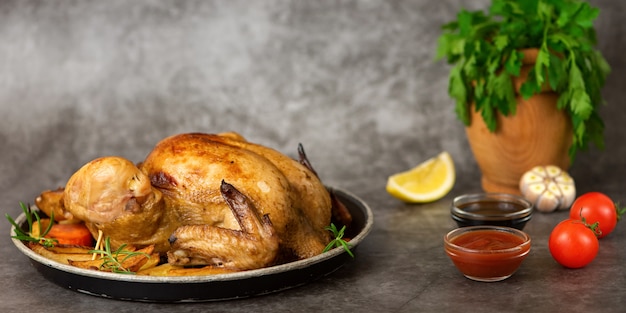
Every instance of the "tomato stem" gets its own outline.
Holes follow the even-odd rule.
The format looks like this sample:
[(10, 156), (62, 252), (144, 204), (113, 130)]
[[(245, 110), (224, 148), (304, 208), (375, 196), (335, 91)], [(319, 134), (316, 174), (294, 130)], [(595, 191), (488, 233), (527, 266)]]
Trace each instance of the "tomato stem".
[(619, 202), (616, 202), (615, 205), (616, 213), (617, 217), (617, 221), (620, 221), (622, 216), (622, 215), (626, 213), (626, 207), (620, 207), (620, 206)]
[(600, 228), (599, 227), (599, 222), (596, 222), (590, 225), (591, 224), (588, 224), (586, 219), (582, 214), (582, 212), (583, 208), (581, 208), (579, 213), (580, 217), (580, 221), (587, 227), (592, 230), (593, 233), (598, 237), (602, 236), (602, 232)]

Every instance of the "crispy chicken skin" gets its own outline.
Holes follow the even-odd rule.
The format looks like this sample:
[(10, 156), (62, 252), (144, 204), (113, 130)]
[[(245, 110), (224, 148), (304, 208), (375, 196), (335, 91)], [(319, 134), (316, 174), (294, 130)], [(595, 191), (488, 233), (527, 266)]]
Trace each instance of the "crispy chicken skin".
[(214, 134), (191, 133), (172, 136), (164, 139), (158, 143), (141, 165), (141, 169), (150, 179), (153, 186), (162, 192), (168, 208), (176, 211), (184, 226), (202, 224), (232, 229), (240, 229), (238, 224), (220, 192), (220, 184), (223, 179), (251, 200), (261, 215), (268, 215), (280, 239), (283, 254), (292, 254), (297, 258), (305, 258), (319, 254), (329, 240), (328, 233), (323, 229), (330, 224), (331, 214), (331, 204), (328, 192), (316, 176), (296, 161), (272, 149), (248, 142), (236, 133)]
[(239, 230), (215, 227), (204, 224), (200, 225), (190, 225), (178, 228), (170, 238), (172, 248), (167, 254), (169, 263), (176, 264), (203, 265), (208, 263), (231, 269), (239, 269), (254, 268), (261, 264), (271, 264), (275, 261), (279, 248), (279, 239), (271, 222), (268, 215), (259, 216), (257, 211), (249, 199), (228, 183), (222, 182), (221, 187), (221, 192), (239, 225)]
[(213, 134), (191, 133), (172, 136), (161, 140), (139, 166), (120, 157), (104, 157), (86, 164), (69, 179), (64, 192), (64, 207), (71, 217), (84, 220), (94, 235), (100, 230), (111, 239), (112, 245), (129, 244), (139, 245), (156, 244), (156, 251), (167, 252), (169, 263), (183, 265), (216, 265), (241, 270), (264, 267), (275, 263), (310, 257), (321, 253), (330, 239), (324, 228), (331, 222), (331, 200), (328, 191), (313, 172), (298, 162), (272, 149), (248, 142), (236, 133)]
[(88, 163), (78, 170), (68, 181), (64, 190), (64, 208), (69, 214), (70, 219), (78, 219), (84, 221), (94, 237), (98, 236), (98, 230), (102, 231), (104, 235), (109, 237), (112, 245), (116, 247), (122, 244), (145, 245), (154, 244), (157, 251), (165, 251), (170, 248), (167, 239), (170, 235), (180, 224), (174, 212), (166, 209), (161, 192), (151, 187), (149, 178), (143, 173), (130, 161), (120, 157), (111, 156), (96, 159)]

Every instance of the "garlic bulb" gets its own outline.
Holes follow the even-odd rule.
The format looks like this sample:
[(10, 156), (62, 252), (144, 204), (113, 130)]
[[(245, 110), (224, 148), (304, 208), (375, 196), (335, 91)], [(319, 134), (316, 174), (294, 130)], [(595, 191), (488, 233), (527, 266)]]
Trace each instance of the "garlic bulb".
[(538, 211), (545, 212), (552, 212), (558, 210), (564, 210), (569, 208), (575, 199), (576, 195), (576, 191), (573, 178), (566, 172), (557, 166), (551, 165), (546, 166), (536, 166), (524, 174), (520, 180), (520, 189), (523, 196), (533, 203)]

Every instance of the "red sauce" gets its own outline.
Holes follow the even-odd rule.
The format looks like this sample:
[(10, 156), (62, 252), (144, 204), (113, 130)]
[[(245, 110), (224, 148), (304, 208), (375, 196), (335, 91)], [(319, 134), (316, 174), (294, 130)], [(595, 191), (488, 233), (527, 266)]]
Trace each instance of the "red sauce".
[(466, 248), (476, 250), (500, 250), (513, 248), (523, 243), (523, 239), (511, 233), (502, 231), (478, 230), (462, 234), (452, 239), (453, 244)]
[(480, 280), (496, 280), (503, 279), (513, 274), (517, 269), (524, 258), (530, 250), (530, 243), (523, 245), (524, 239), (511, 233), (505, 231), (489, 230), (476, 230), (459, 235), (450, 239), (452, 244), (475, 251), (466, 250), (446, 245), (446, 251), (459, 270), (464, 274), (470, 278)]

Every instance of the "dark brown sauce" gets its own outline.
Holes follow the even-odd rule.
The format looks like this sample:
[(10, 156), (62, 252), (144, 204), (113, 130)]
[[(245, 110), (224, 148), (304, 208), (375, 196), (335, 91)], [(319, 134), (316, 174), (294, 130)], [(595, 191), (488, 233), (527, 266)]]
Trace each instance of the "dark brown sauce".
[(525, 209), (522, 205), (516, 203), (496, 201), (478, 201), (474, 202), (469, 202), (458, 207), (467, 212), (482, 215), (500, 215), (509, 213), (513, 213)]
[(503, 201), (488, 201), (475, 201), (461, 204), (457, 208), (467, 213), (453, 213), (452, 218), (461, 227), (467, 226), (488, 225), (504, 226), (516, 228), (521, 230), (532, 216), (530, 210), (525, 214), (515, 215), (515, 213), (526, 209), (522, 204)]

